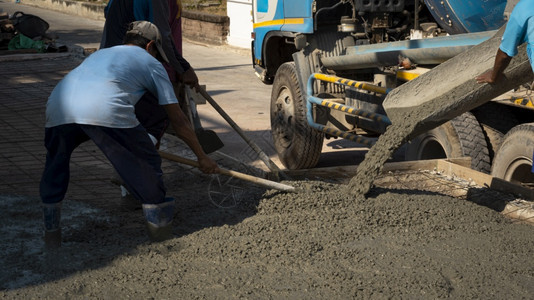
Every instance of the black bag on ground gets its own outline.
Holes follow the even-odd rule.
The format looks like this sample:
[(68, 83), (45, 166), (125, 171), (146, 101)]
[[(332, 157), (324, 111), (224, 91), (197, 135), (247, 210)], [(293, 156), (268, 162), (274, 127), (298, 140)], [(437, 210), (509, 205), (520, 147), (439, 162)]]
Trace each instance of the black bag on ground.
[(45, 35), (45, 34), (49, 27), (49, 25), (46, 21), (39, 17), (34, 15), (28, 14), (19, 11), (14, 13), (10, 19), (12, 22), (16, 30), (17, 30), (24, 35), (33, 39), (33, 38)]

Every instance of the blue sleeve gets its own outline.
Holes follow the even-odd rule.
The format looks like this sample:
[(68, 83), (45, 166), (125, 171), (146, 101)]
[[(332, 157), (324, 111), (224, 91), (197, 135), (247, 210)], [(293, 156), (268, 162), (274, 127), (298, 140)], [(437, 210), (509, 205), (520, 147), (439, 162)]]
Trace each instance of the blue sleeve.
[(523, 43), (526, 31), (526, 24), (519, 24), (513, 14), (512, 15), (506, 26), (506, 28), (501, 40), (500, 50), (507, 54), (507, 55), (511, 57), (515, 56), (518, 52), (517, 47)]
[(133, 0), (133, 11), (135, 20), (139, 20), (148, 21), (152, 23), (154, 23), (153, 16), (153, 10), (152, 3), (151, 1), (143, 0)]

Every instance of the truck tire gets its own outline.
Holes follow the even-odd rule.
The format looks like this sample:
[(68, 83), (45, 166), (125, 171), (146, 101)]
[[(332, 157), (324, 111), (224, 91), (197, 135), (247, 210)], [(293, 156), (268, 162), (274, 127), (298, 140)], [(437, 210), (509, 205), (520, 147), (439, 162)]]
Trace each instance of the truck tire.
[(295, 64), (292, 62), (281, 64), (276, 74), (273, 84), (271, 99), (271, 132), (275, 148), (281, 161), (286, 168), (291, 169), (302, 169), (314, 167), (318, 162), (321, 152), (324, 138), (324, 134), (310, 127), (307, 122), (306, 113), (306, 102), (299, 85)]
[(534, 175), (531, 171), (532, 165), (532, 160), (534, 148), (534, 123), (528, 123), (519, 125), (511, 129), (504, 137), (500, 148), (497, 152), (493, 163), (491, 175), (508, 181), (519, 183), (534, 183)]
[(504, 136), (510, 129), (519, 124), (519, 122), (514, 114), (506, 106), (490, 102), (476, 108), (472, 112), (481, 125), (486, 138), (490, 159), (492, 164), (496, 153), (501, 146)]
[(406, 145), (405, 156), (405, 160), (417, 160), (464, 157), (467, 156), (471, 157), (471, 167), (475, 170), (489, 174), (491, 170), (490, 160), (487, 146), (484, 134), (480, 125), (472, 113), (467, 112), (440, 126), (424, 133), (416, 137)]

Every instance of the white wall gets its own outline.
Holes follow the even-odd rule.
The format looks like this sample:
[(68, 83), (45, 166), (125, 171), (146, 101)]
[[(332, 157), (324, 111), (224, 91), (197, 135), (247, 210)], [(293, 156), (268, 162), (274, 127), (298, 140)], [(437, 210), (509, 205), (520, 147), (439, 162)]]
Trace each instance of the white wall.
[(252, 0), (227, 0), (227, 14), (230, 19), (229, 33), (227, 41), (229, 45), (250, 49), (251, 45), (251, 33), (253, 29), (252, 6)]

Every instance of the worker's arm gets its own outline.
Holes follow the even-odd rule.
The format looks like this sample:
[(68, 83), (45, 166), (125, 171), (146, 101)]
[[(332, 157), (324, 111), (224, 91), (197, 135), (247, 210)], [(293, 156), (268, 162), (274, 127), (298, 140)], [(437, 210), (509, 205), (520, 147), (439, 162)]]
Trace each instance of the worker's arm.
[(495, 59), (494, 68), (476, 77), (477, 83), (488, 83), (492, 84), (497, 82), (503, 74), (504, 70), (506, 69), (510, 62), (512, 58), (502, 51), (503, 50), (498, 49)]
[(200, 88), (198, 78), (192, 67), (188, 68), (183, 74), (181, 74), (177, 72), (177, 76), (178, 80), (189, 86), (190, 88), (195, 89), (198, 93)]
[(200, 163), (199, 169), (203, 172), (209, 174), (217, 173), (219, 169), (215, 161), (205, 154), (196, 136), (196, 135), (184, 114), (177, 103), (173, 104), (163, 105), (167, 113), (172, 126), (174, 130), (178, 137), (184, 141), (191, 149), (197, 157), (199, 165)]

